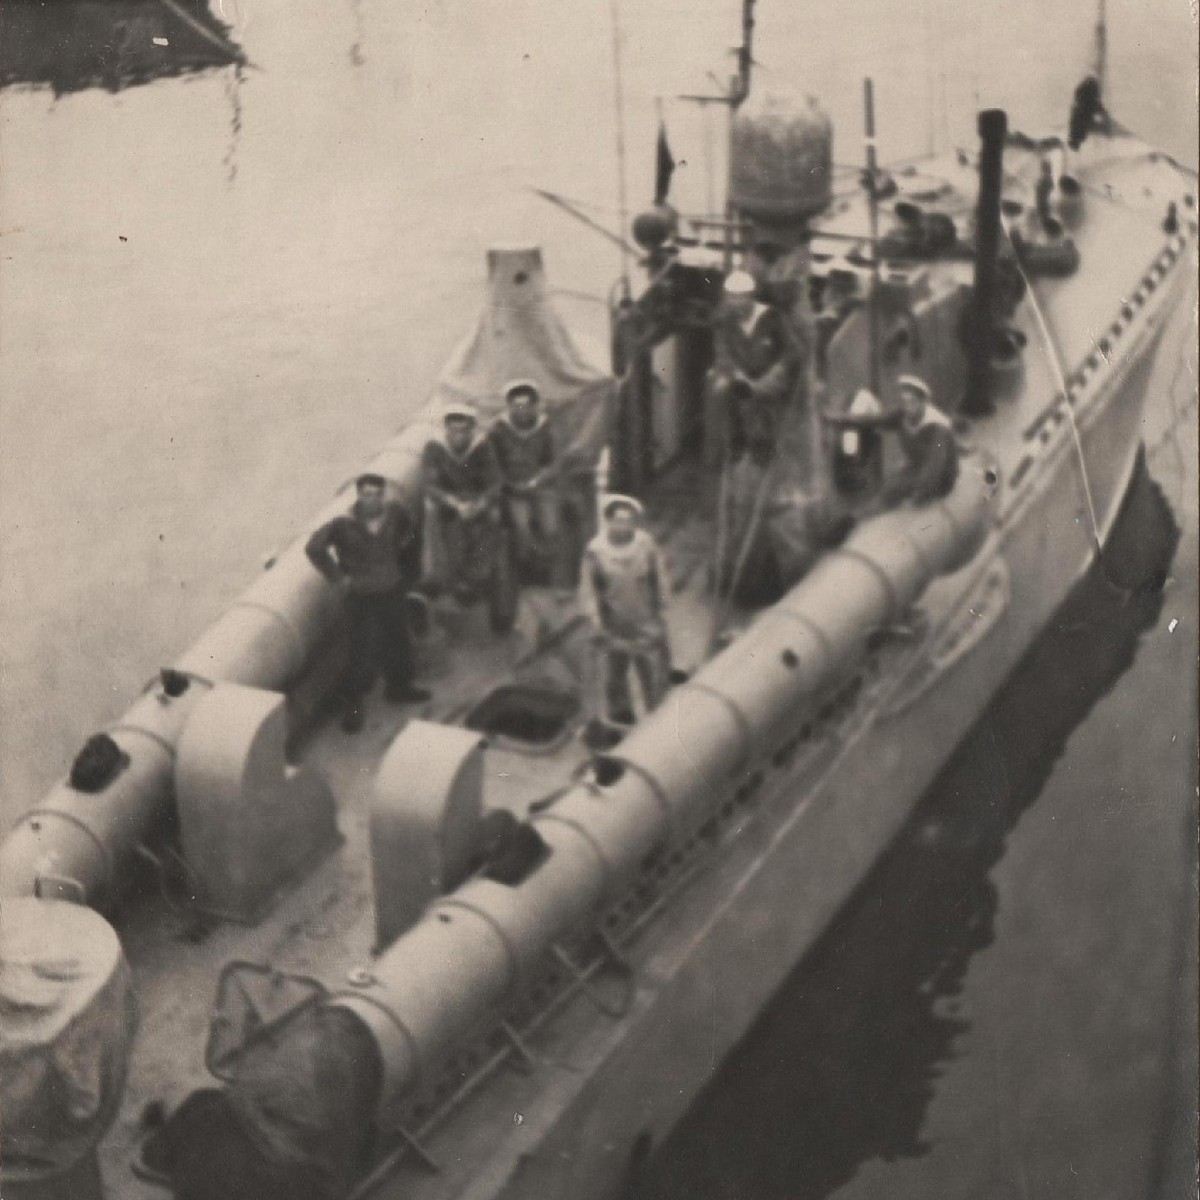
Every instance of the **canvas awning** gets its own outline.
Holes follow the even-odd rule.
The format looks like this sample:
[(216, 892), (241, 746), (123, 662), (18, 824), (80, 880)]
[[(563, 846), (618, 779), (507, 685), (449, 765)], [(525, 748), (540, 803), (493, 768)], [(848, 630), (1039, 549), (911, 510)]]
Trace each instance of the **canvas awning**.
[(606, 438), (616, 384), (606, 365), (596, 362), (578, 342), (554, 308), (547, 285), (540, 247), (496, 247), (488, 251), (487, 300), (471, 332), (460, 342), (443, 369), (431, 397), (430, 416), (450, 404), (470, 403), (478, 411), (482, 424), (487, 424), (504, 408), (504, 387), (515, 380), (532, 380), (538, 387), (560, 451), (582, 466), (592, 466)]

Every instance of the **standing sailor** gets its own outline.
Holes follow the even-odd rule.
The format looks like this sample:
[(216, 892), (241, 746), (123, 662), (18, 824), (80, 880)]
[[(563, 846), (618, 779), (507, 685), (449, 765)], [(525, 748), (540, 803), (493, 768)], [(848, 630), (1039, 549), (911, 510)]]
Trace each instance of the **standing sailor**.
[(463, 405), (452, 405), (443, 412), (444, 435), (427, 443), (421, 462), (426, 499), (445, 554), (447, 573), (458, 599), (467, 604), (478, 597), (477, 582), (483, 577), (495, 551), (495, 533), (498, 521), (496, 506), (501, 487), (500, 470), (492, 443), (479, 432), (475, 410)]
[(489, 433), (502, 478), (505, 513), (516, 536), (518, 553), (524, 565), (539, 560), (550, 563), (554, 587), (565, 587), (570, 577), (570, 564), (563, 561), (558, 480), (558, 461), (548, 418), (542, 410), (539, 390), (532, 381), (522, 380), (508, 384), (504, 392), (505, 407)]
[(898, 504), (906, 500), (918, 505), (927, 503), (945, 496), (952, 490), (957, 479), (959, 451), (951, 420), (933, 404), (930, 389), (921, 378), (911, 375), (901, 375), (897, 381), (902, 418), (899, 433), (907, 464), (884, 486), (884, 499), (887, 504)]
[(755, 460), (764, 464), (773, 455), (779, 422), (795, 388), (803, 357), (802, 347), (784, 312), (757, 300), (755, 279), (746, 271), (735, 271), (725, 280), (723, 302), (716, 323), (716, 361), (711, 374), (712, 398), (725, 414), (729, 456), (735, 460), (748, 451)]
[(380, 474), (366, 473), (356, 480), (357, 499), (348, 514), (337, 516), (314, 532), (305, 547), (310, 562), (329, 582), (342, 587), (347, 659), (341, 688), (343, 704), (342, 729), (354, 733), (363, 726), (362, 702), (382, 664), (387, 701), (395, 703), (420, 703), (429, 699), (429, 691), (411, 686), (412, 659), (405, 595), (418, 576), (415, 526), (403, 504), (385, 501), (386, 480)]
[(816, 317), (816, 356), (817, 372), (822, 379), (828, 376), (828, 351), (835, 335), (852, 314), (863, 305), (859, 290), (858, 274), (847, 267), (835, 267), (828, 271), (824, 282), (819, 311)]
[(642, 506), (629, 496), (610, 496), (601, 508), (605, 526), (587, 546), (582, 563), (580, 586), (580, 607), (593, 625), (607, 671), (606, 696), (608, 714), (613, 721), (631, 725), (636, 720), (629, 685), (629, 672), (631, 661), (637, 671), (648, 710), (658, 705), (668, 687), (670, 666), (665, 618), (670, 583), (662, 553), (654, 537), (640, 526)]

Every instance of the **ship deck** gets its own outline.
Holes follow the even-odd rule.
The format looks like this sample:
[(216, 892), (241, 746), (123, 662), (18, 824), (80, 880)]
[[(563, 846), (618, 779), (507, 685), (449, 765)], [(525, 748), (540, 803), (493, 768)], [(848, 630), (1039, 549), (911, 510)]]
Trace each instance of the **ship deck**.
[[(591, 754), (582, 738), (582, 722), (595, 708), (597, 665), (585, 622), (574, 603), (543, 587), (525, 587), (515, 628), (504, 637), (491, 633), (483, 604), (464, 609), (449, 599), (435, 603), (431, 637), (419, 646), (417, 680), (434, 694), (425, 705), (397, 707), (385, 702), (378, 684), (366, 700), (364, 729), (351, 736), (342, 731), (335, 716), (319, 720), (295, 748), (294, 759), (328, 779), (337, 802), (342, 846), (289, 892), (254, 926), (209, 922), (172, 907), (162, 896), (138, 896), (121, 929), (134, 972), (141, 1019), (121, 1113), (101, 1151), (106, 1175), (121, 1197), (164, 1195), (163, 1190), (130, 1175), (130, 1162), (145, 1131), (141, 1118), (146, 1104), (159, 1099), (171, 1109), (194, 1089), (213, 1083), (201, 1064), (217, 976), (225, 963), (238, 960), (267, 963), (283, 972), (309, 976), (334, 989), (370, 960), (375, 937), (368, 839), (370, 791), (380, 760), (404, 724), (415, 718), (457, 725), (484, 695), (503, 684), (541, 684), (580, 695), (584, 708), (569, 735), (546, 747), (520, 748), (502, 738), (492, 739), (484, 751), (484, 810), (503, 808), (524, 820), (531, 805), (566, 783)], [(668, 625), (674, 665), (686, 672), (704, 661), (718, 614), (708, 575), (715, 521), (715, 499), (706, 471), (692, 460), (677, 463), (657, 488), (647, 519), (664, 550), (672, 580)], [(724, 616), (735, 623), (748, 615), (731, 606)]]
[[(370, 959), (374, 933), (367, 831), (368, 807), (374, 771), (400, 728), (414, 716), (457, 725), (486, 692), (504, 682), (547, 682), (581, 694), (587, 710), (596, 684), (586, 628), (573, 603), (564, 603), (547, 589), (526, 588), (516, 629), (502, 638), (490, 633), (482, 606), (460, 612), (451, 601), (439, 606), (432, 636), (421, 652), (418, 680), (435, 694), (427, 706), (399, 708), (385, 704), (377, 689), (367, 702), (365, 728), (354, 737), (344, 734), (335, 720), (324, 720), (298, 745), (297, 760), (326, 776), (337, 799), (343, 845), (281, 899), (257, 925), (205, 924), (160, 896), (140, 896), (122, 917), (122, 935), (135, 975), (141, 1020), (120, 1115), (100, 1151), (111, 1193), (132, 1200), (165, 1196), (165, 1190), (133, 1177), (129, 1165), (144, 1132), (143, 1109), (153, 1100), (172, 1108), (192, 1090), (213, 1084), (202, 1063), (214, 988), (221, 967), (233, 959), (265, 962), (282, 971), (309, 975), (334, 988)], [(1168, 241), (1160, 226), (1167, 200), (1179, 198), (1179, 176), (1163, 162), (1160, 187), (1143, 154), (1131, 153), (1091, 163), (1083, 174), (1090, 212), (1075, 236), (1085, 266), (1076, 277), (1037, 284), (1047, 322), (1069, 373), (1093, 360), (1092, 374), (1121, 369), (1123, 342), (1110, 329), (1120, 319), (1136, 334), (1140, 313), (1122, 319)], [(699, 465), (685, 461), (664, 477), (650, 505), (650, 524), (663, 545), (673, 581), (669, 628), (675, 666), (692, 671), (706, 656), (717, 615), (708, 569), (715, 532), (713, 480)], [(1058, 382), (1038, 324), (1026, 304), (1017, 321), (1028, 337), (1023, 388), (970, 430), (968, 439), (997, 464), (1002, 484), (1017, 502), (1022, 465), (1070, 436)], [(494, 743), (485, 750), (484, 804), (526, 817), (530, 805), (566, 783), (589, 753), (577, 731), (555, 747), (535, 754)], [(933, 585), (921, 603), (932, 612), (947, 611), (958, 599), (961, 581)], [(1162, 298), (1146, 293), (1145, 308)], [(734, 623), (753, 614), (734, 612)]]

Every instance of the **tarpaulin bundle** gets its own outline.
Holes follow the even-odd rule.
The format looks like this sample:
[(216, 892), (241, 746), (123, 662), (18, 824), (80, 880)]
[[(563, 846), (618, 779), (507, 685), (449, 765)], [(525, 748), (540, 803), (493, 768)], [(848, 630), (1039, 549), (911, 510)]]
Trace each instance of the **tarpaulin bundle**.
[(135, 1021), (130, 973), (114, 930), (94, 911), (66, 901), (12, 898), (0, 910), (0, 1095), (3, 1101), (3, 1121), (0, 1125), (0, 1160), (5, 1180), (48, 1178), (67, 1171), (90, 1153), (111, 1122), (123, 1088)]
[(241, 1055), (226, 1089), (206, 1089), (192, 1094), (173, 1114), (155, 1141), (152, 1166), (170, 1177), (176, 1200), (263, 1200), (267, 1197), (287, 1197), (291, 1200), (334, 1200), (346, 1194), (366, 1164), (381, 1073), (375, 1045), (358, 1019), (342, 1009), (313, 1006), (298, 1013), (276, 1033), (258, 1039)]

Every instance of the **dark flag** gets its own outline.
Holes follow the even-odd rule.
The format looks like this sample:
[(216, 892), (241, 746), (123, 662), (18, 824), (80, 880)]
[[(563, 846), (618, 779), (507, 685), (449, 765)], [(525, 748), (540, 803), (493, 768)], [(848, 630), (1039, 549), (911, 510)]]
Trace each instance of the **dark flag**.
[(656, 160), (654, 205), (661, 205), (666, 202), (673, 173), (676, 165), (669, 146), (665, 123), (661, 119), (657, 143)]

